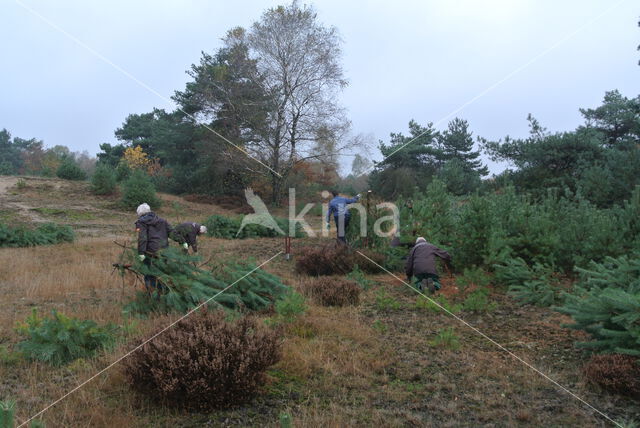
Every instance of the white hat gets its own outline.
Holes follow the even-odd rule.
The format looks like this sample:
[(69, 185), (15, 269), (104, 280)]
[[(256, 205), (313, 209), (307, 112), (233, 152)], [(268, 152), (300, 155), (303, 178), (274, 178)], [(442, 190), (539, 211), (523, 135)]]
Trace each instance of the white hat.
[(203, 225), (201, 225), (199, 230), (200, 234), (206, 234), (207, 232), (207, 227)]
[(426, 242), (426, 239), (423, 237), (418, 237), (416, 240), (416, 244), (420, 243), (421, 242)]
[(150, 212), (151, 210), (150, 206), (146, 203), (143, 203), (137, 207), (136, 212), (138, 216), (141, 216), (145, 214)]

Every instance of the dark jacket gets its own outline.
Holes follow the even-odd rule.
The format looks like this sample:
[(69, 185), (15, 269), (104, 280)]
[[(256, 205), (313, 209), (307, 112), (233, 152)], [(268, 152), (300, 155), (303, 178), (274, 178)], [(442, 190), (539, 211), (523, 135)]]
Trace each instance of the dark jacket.
[(139, 217), (135, 224), (138, 235), (138, 254), (152, 255), (156, 254), (159, 250), (166, 248), (168, 245), (168, 235), (171, 230), (169, 223), (165, 220), (159, 217), (154, 212), (150, 212)]
[(430, 274), (437, 274), (435, 256), (437, 256), (448, 262), (452, 259), (447, 251), (440, 249), (434, 245), (427, 242), (421, 242), (416, 244), (410, 252), (406, 262), (405, 269), (407, 276), (429, 273)]
[(197, 236), (199, 232), (201, 225), (197, 223), (187, 222), (179, 225), (175, 227), (171, 233), (171, 239), (181, 244), (187, 243), (190, 247), (191, 246), (194, 252), (197, 252)]

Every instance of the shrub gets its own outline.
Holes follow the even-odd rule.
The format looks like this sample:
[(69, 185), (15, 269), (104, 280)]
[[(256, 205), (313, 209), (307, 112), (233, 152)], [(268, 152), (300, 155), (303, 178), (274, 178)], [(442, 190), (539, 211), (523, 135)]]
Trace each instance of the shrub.
[(31, 315), (22, 323), (17, 326), (17, 332), (28, 338), (17, 344), (17, 349), (28, 359), (44, 361), (53, 365), (59, 365), (67, 363), (79, 358), (87, 358), (92, 356), (98, 351), (113, 343), (116, 327), (110, 324), (105, 326), (98, 326), (93, 320), (82, 320), (68, 317), (55, 311), (52, 312), (52, 318), (42, 318), (37, 315), (35, 308)]
[(398, 310), (402, 308), (402, 303), (397, 300), (391, 296), (388, 295), (384, 289), (379, 289), (376, 293), (375, 297), (377, 302), (375, 304), (377, 309), (382, 311), (393, 310)]
[(484, 288), (478, 288), (469, 294), (465, 299), (462, 304), (462, 310), (466, 311), (477, 312), (482, 312), (493, 311), (498, 305), (494, 302), (490, 302), (488, 297), (489, 293), (488, 289)]
[(91, 179), (91, 188), (92, 192), (98, 195), (109, 195), (114, 193), (116, 188), (116, 174), (114, 169), (107, 165), (102, 164), (97, 167), (95, 172)]
[[(125, 312), (146, 315), (153, 312), (167, 313), (172, 312), (185, 313), (207, 300), (209, 306), (233, 310), (250, 310), (257, 311), (269, 309), (275, 302), (289, 291), (289, 287), (283, 284), (279, 278), (261, 269), (256, 269), (253, 264), (220, 260), (208, 270), (196, 266), (201, 261), (200, 257), (186, 254), (175, 248), (168, 248), (160, 253), (158, 257), (153, 259), (150, 266), (140, 263), (133, 252), (129, 253), (128, 262), (139, 275), (149, 274), (157, 277), (164, 288), (161, 292), (155, 291), (152, 296), (145, 292), (139, 292), (134, 300), (125, 306)], [(234, 285), (222, 293), (225, 288), (232, 284)]]
[(252, 319), (245, 317), (233, 322), (225, 321), (223, 312), (198, 311), (144, 345), (124, 361), (125, 373), (129, 383), (136, 390), (149, 396), (163, 405), (198, 410), (208, 410), (240, 404), (252, 398), (264, 382), (266, 369), (277, 362), (280, 357), (279, 339), (277, 333), (261, 326)]
[(130, 209), (134, 209), (139, 205), (143, 203), (149, 204), (152, 209), (160, 208), (161, 202), (156, 195), (155, 189), (149, 176), (141, 170), (134, 170), (131, 174), (124, 182), (122, 188), (122, 202), (123, 206)]
[(40, 225), (35, 229), (31, 229), (24, 226), (20, 226), (12, 228), (4, 224), (0, 223), (0, 247), (25, 247), (41, 245), (50, 245), (65, 242), (73, 242), (74, 238), (74, 234), (73, 229), (69, 226), (57, 225), (53, 223), (45, 223)]
[(454, 304), (448, 301), (445, 296), (441, 295), (437, 295), (435, 298), (431, 299), (425, 297), (419, 296), (415, 303), (415, 309), (422, 310), (427, 310), (433, 312), (443, 312), (443, 308), (447, 311), (454, 314), (458, 313), (462, 310), (462, 306), (459, 304)]
[(640, 397), (640, 359), (628, 355), (614, 354), (604, 354), (602, 355), (594, 355), (583, 368), (583, 372), (589, 381), (598, 385), (604, 389), (624, 395)]
[[(363, 272), (370, 273), (378, 273), (382, 271), (376, 264), (382, 265), (384, 262), (384, 256), (370, 251), (362, 250), (360, 251), (367, 256), (365, 257), (358, 253), (350, 250), (346, 245), (338, 244), (331, 244), (326, 246), (305, 247), (300, 250), (301, 254), (296, 257), (296, 272), (303, 273), (311, 276), (334, 275), (345, 275), (353, 271), (356, 264)], [(370, 262), (366, 257), (372, 259), (375, 263)]]
[[(263, 237), (274, 237), (281, 236), (278, 231), (255, 224), (250, 224), (241, 229), (242, 221), (241, 217), (228, 217), (216, 214), (211, 216), (205, 220), (203, 224), (207, 227), (209, 236), (226, 239), (241, 239)], [(289, 221), (285, 218), (273, 217), (280, 228), (285, 234), (289, 234)], [(299, 223), (297, 223), (294, 237), (304, 237), (305, 233)]]
[(508, 293), (516, 299), (521, 304), (531, 304), (539, 306), (546, 307), (553, 305), (557, 299), (557, 288), (552, 285), (554, 281), (553, 276), (553, 271), (549, 268), (541, 264), (537, 263), (530, 268), (522, 258), (511, 259), (507, 261), (502, 265), (495, 265), (495, 269), (496, 273), (495, 278), (498, 283), (508, 286)]
[(306, 312), (307, 308), (304, 298), (301, 294), (291, 291), (275, 303), (275, 310), (278, 316), (278, 321), (283, 321), (286, 323), (290, 323), (294, 321), (296, 317)]
[(63, 179), (72, 180), (84, 180), (87, 178), (85, 173), (75, 161), (71, 159), (67, 159), (62, 162), (56, 171), (56, 176)]
[(465, 268), (462, 276), (458, 276), (456, 279), (456, 284), (462, 292), (463, 291), (470, 287), (474, 287), (483, 288), (490, 284), (490, 278), (483, 269), (479, 268)]
[(321, 277), (303, 283), (303, 291), (314, 299), (319, 304), (326, 306), (336, 306), (357, 305), (359, 302), (359, 297), (361, 290), (360, 286), (354, 281), (338, 277)]
[(592, 262), (589, 269), (578, 269), (581, 276), (572, 293), (565, 296), (565, 304), (556, 310), (572, 317), (575, 322), (567, 327), (584, 331), (590, 334), (593, 340), (589, 342), (579, 342), (577, 346), (593, 349), (600, 352), (615, 353), (640, 356), (640, 327), (638, 323), (640, 310), (640, 257), (636, 255), (616, 258), (607, 257), (603, 263)]
[(349, 273), (346, 277), (350, 280), (354, 281), (364, 290), (368, 290), (375, 282), (375, 281), (367, 279), (363, 271), (359, 267), (357, 263), (354, 267), (353, 271)]
[(453, 328), (450, 327), (448, 328), (438, 330), (438, 334), (436, 336), (433, 341), (430, 342), (432, 346), (444, 347), (449, 349), (456, 350), (460, 348), (460, 344), (459, 339), (455, 332)]

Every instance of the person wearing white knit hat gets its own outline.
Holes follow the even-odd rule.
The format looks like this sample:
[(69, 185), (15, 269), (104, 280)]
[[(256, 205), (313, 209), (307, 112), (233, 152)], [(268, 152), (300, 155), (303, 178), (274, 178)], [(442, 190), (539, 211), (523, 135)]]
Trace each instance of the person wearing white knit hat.
[(416, 279), (416, 288), (422, 291), (425, 287), (432, 293), (440, 289), (441, 287), (436, 267), (436, 262), (435, 257), (439, 257), (447, 263), (451, 262), (451, 257), (448, 252), (426, 241), (425, 237), (418, 237), (414, 246), (410, 252), (407, 258), (405, 269), (408, 281), (412, 281), (414, 275)]

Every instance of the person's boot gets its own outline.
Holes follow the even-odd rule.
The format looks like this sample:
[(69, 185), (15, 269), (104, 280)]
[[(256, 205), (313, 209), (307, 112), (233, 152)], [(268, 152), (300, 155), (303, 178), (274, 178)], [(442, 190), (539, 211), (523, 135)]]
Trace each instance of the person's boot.
[(431, 278), (428, 278), (423, 280), (424, 284), (425, 282), (425, 288), (429, 290), (430, 294), (434, 294), (436, 290), (436, 288), (434, 284), (434, 282)]
[(422, 291), (423, 291), (423, 284), (424, 280), (419, 280), (421, 281), (416, 282), (415, 287), (417, 290)]

